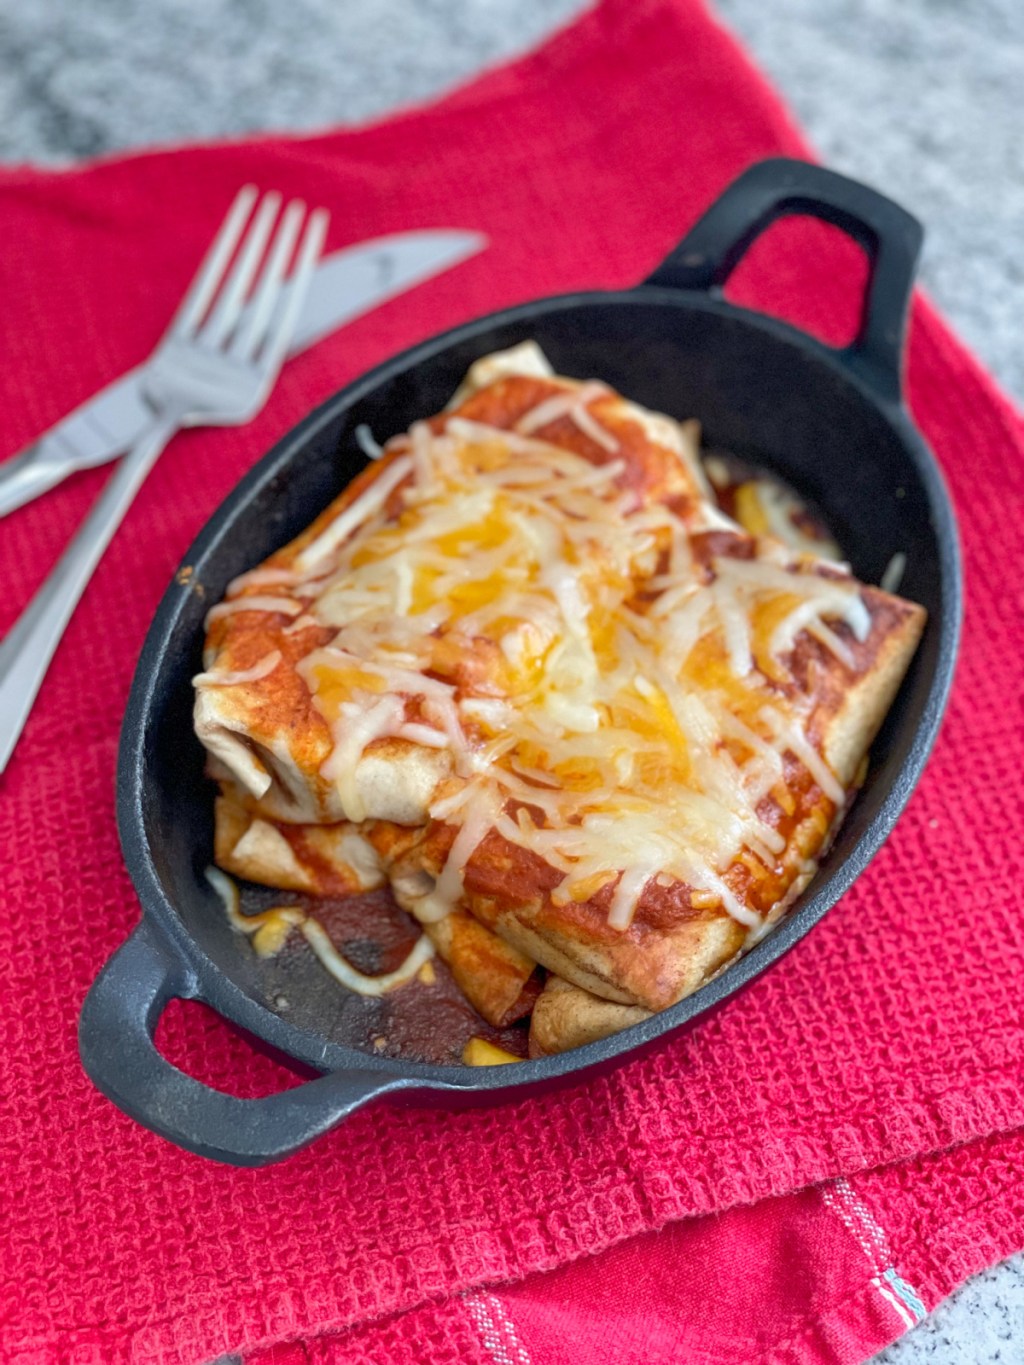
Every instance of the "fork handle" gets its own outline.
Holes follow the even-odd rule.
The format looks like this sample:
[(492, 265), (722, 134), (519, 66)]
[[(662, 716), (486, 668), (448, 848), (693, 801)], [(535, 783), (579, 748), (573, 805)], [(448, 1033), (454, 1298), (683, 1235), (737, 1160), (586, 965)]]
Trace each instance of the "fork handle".
[(94, 570), (159, 454), (181, 424), (181, 413), (162, 413), (122, 459), (63, 555), (0, 645), (0, 773), (4, 770), (27, 719), (58, 644)]

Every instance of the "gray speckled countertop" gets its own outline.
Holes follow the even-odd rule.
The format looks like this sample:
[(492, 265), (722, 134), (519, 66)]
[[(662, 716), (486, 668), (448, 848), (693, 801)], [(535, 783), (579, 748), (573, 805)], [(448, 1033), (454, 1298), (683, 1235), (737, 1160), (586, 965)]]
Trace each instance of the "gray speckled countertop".
[[(123, 148), (271, 127), (308, 128), (366, 118), (431, 94), (525, 47), (584, 7), (579, 0), (340, 0), (154, 0), (143, 7), (130, 0), (37, 0), (31, 5), (0, 0), (0, 160), (58, 162)], [(961, 333), (1011, 393), (1024, 400), (1024, 254), (1024, 4), (1019, 0), (779, 0), (718, 0), (720, 14), (743, 37), (791, 103), (824, 160), (892, 195), (920, 217), (928, 229), (922, 281)], [(976, 1277), (912, 1332), (876, 1358), (876, 1365), (1008, 1365), (1024, 1359), (1024, 1255)]]

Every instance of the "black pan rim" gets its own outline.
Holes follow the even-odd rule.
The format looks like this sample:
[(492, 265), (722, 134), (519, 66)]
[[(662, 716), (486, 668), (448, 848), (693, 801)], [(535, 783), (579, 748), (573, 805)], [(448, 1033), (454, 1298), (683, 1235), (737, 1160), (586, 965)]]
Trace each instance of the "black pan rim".
[(903, 405), (878, 392), (851, 361), (851, 352), (831, 348), (780, 320), (728, 303), (716, 289), (707, 293), (652, 285), (617, 291), (580, 291), (522, 304), (469, 321), (402, 351), (331, 395), (281, 439), (250, 470), (215, 510), (181, 560), (201, 579), (203, 560), (231, 531), (234, 520), (260, 487), (291, 461), (316, 432), (383, 383), (447, 349), (503, 325), (528, 323), (554, 311), (636, 303), (724, 315), (811, 355), (885, 417), (911, 458), (927, 500), (939, 550), (942, 611), (936, 664), (923, 711), (909, 750), (878, 810), (853, 849), (817, 889), (762, 940), (693, 995), (618, 1034), (565, 1053), (503, 1067), (439, 1066), (378, 1057), (330, 1042), (287, 1021), (238, 988), (193, 939), (165, 892), (154, 867), (141, 814), (141, 785), (148, 722), (167, 646), (189, 590), (172, 579), (147, 633), (128, 700), (118, 754), (117, 815), (123, 855), (146, 918), (201, 981), (203, 999), (225, 1017), (280, 1052), (319, 1071), (356, 1070), (406, 1082), (424, 1090), (480, 1090), (508, 1093), (578, 1073), (654, 1044), (725, 1001), (780, 958), (841, 898), (882, 846), (910, 798), (937, 737), (953, 680), (962, 612), (962, 574), (955, 516), (941, 470)]

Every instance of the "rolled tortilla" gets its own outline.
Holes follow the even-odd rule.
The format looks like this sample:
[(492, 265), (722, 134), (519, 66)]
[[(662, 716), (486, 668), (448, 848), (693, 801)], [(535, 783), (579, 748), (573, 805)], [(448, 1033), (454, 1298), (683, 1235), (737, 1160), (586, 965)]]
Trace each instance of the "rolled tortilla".
[(248, 807), (241, 792), (227, 785), (215, 801), (215, 861), (223, 870), (245, 880), (285, 890), (303, 892), (318, 896), (347, 896), (375, 889), (385, 884), (386, 879), (376, 850), (358, 827), (347, 822), (325, 825), (295, 825), (269, 819)]
[[(413, 426), (296, 540), (234, 585), (209, 619), (206, 672), (196, 680), (196, 727), (217, 772), (229, 772), (253, 817), (280, 830), (243, 833), (225, 856), (296, 878), (308, 866), (284, 825), (356, 826), (373, 846), (398, 902), (427, 924), (466, 914), (521, 958), (608, 1002), (656, 1011), (684, 998), (736, 956), (788, 904), (837, 828), (870, 744), (907, 669), (925, 622), (922, 608), (859, 583), (840, 569), (750, 537), (711, 505), (695, 459), (695, 432), (630, 403), (603, 385), (558, 378), (529, 346), (478, 362), (447, 412)], [(459, 808), (459, 794), (501, 762), (528, 786)], [(618, 748), (596, 753), (597, 774), (580, 773), (575, 736), (598, 747), (611, 734)], [(652, 773), (630, 787), (629, 753), (642, 738)], [(545, 787), (572, 796), (573, 811), (543, 815)], [(757, 786), (757, 811), (745, 810), (748, 776), (767, 765), (769, 785)], [(586, 828), (589, 791), (599, 792), (601, 827)], [(549, 502), (530, 512), (530, 489), (547, 485)], [(558, 500), (563, 469), (576, 501)], [(458, 937), (451, 926), (434, 931), (451, 946)], [(619, 692), (605, 697), (600, 685), (611, 676)]]
[[(366, 830), (347, 822), (330, 825), (292, 825), (255, 815), (238, 789), (227, 786), (215, 800), (215, 858), (219, 867), (237, 877), (268, 886), (320, 896), (348, 896), (386, 885), (385, 859), (410, 842), (410, 832), (397, 827)], [(424, 928), (464, 995), (483, 1018), (496, 1027), (505, 1027), (528, 1014), (540, 989), (536, 963), (465, 913), (457, 910)]]
[(640, 1007), (612, 1003), (554, 975), (550, 975), (533, 1008), (529, 1038), (529, 1057), (535, 1058), (563, 1052), (600, 1040), (651, 1017), (651, 1012)]
[(439, 955), (450, 969), (457, 985), (479, 1014), (494, 1026), (502, 1029), (529, 1014), (540, 991), (536, 963), (491, 932), (465, 912), (456, 909), (442, 920), (424, 926)]

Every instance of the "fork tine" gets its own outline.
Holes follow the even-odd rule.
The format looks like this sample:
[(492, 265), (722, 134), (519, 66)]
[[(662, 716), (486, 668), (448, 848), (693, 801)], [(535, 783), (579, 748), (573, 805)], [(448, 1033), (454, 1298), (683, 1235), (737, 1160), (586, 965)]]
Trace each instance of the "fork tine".
[(306, 206), (300, 200), (292, 200), (287, 206), (280, 220), (261, 279), (249, 306), (244, 323), (238, 329), (228, 352), (237, 359), (251, 359), (265, 338), (281, 288), (306, 212)]
[(259, 195), (258, 187), (246, 184), (238, 193), (170, 325), (168, 335), (184, 338), (193, 335), (220, 285), (225, 270), (234, 252), (251, 210)]
[[(239, 326), (245, 295), (255, 277), (281, 203), (281, 195), (267, 194), (249, 221), (257, 191), (247, 186), (238, 196), (178, 314), (140, 381), (142, 395), (153, 408), (153, 419), (119, 465), (63, 556), (0, 646), (0, 772), (5, 766), (65, 629), (98, 562), (167, 441), (181, 426), (198, 424), (239, 425), (258, 413), (281, 369), (324, 242), (329, 215), (321, 209), (310, 215), (300, 238), (295, 269), (286, 284), (284, 275), (306, 207), (299, 202), (289, 205), (276, 237), (254, 309), (257, 325)], [(222, 344), (236, 328), (246, 332), (253, 351), (243, 358), (226, 351)], [(214, 310), (206, 323), (199, 326), (208, 306)]]
[(297, 322), (299, 313), (305, 301), (315, 268), (322, 251), (330, 219), (329, 211), (317, 208), (309, 217), (299, 246), (295, 269), (284, 288), (282, 302), (257, 363), (269, 382), (277, 373), (283, 361)]
[(239, 254), (213, 307), (209, 318), (201, 328), (199, 339), (204, 345), (212, 349), (219, 347), (237, 323), (242, 311), (246, 294), (257, 271), (281, 203), (281, 195), (275, 191), (266, 194), (258, 207), (241, 245)]

